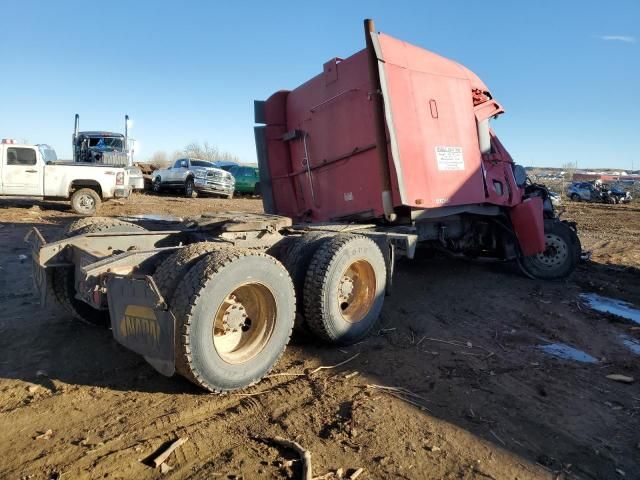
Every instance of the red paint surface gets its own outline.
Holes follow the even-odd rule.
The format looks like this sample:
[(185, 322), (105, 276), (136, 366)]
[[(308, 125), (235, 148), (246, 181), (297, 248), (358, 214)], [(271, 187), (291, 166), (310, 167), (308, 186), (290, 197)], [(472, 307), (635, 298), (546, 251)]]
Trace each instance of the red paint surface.
[[(394, 207), (407, 206), (417, 209), (487, 203), (509, 207), (521, 203), (523, 191), (514, 184), (511, 157), (492, 132), (493, 152), (483, 156), (479, 149), (476, 118), (481, 120), (503, 112), (502, 107), (489, 97), (487, 86), (471, 71), (455, 62), (380, 33), (377, 37), (385, 90), (385, 108), (393, 123), (387, 123), (390, 179)], [(280, 91), (266, 101), (267, 145), (276, 212), (300, 220), (319, 222), (352, 217), (376, 219), (383, 216), (382, 195), (383, 182), (376, 149), (372, 95), (376, 94), (369, 76), (367, 52), (363, 50), (346, 59), (333, 59), (325, 63), (321, 73), (290, 92)], [(437, 147), (451, 147), (462, 152), (463, 168), (448, 169), (438, 164), (436, 152)], [(293, 140), (283, 142), (282, 135), (295, 130), (306, 132)], [(522, 215), (526, 212), (537, 215), (537, 211), (524, 208)], [(303, 140), (306, 134), (307, 156)]]
[(539, 197), (533, 197), (525, 200), (521, 203), (510, 209), (510, 217), (523, 254), (527, 256), (542, 252), (545, 248), (545, 242), (543, 212), (543, 200)]

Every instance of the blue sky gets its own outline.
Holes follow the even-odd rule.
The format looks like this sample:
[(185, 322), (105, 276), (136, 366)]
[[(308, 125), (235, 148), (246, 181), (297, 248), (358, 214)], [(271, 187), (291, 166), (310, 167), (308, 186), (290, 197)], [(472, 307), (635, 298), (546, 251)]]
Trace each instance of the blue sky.
[(140, 141), (142, 159), (159, 150), (171, 152), (192, 141), (208, 141), (248, 162), (256, 161), (253, 140), (253, 99), (264, 99), (277, 90), (293, 88), (321, 71), (323, 62), (335, 56), (345, 57), (364, 47), (362, 19), (373, 17), (379, 30), (461, 62), (479, 75), (508, 111), (493, 126), (518, 163), (551, 166), (577, 160), (579, 167), (640, 168), (640, 1), (586, 1), (422, 1), (224, 2), (202, 1), (95, 2), (3, 1), (0, 35), (0, 91), (3, 97), (0, 109), (0, 136), (53, 144), (61, 158), (69, 158), (74, 112), (81, 114), (81, 128), (121, 131), (125, 112), (134, 120), (132, 135)]

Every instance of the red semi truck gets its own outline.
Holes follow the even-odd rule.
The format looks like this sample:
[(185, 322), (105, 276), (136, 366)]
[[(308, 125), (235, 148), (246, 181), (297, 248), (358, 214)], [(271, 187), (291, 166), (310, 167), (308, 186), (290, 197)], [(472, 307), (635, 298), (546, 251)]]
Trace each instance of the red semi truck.
[(488, 123), (504, 111), (485, 85), (473, 72), (450, 60), (375, 31), (371, 21), (365, 21), (366, 48), (345, 59), (335, 58), (324, 64), (323, 72), (292, 91), (279, 91), (263, 102), (256, 102), (256, 141), (265, 214), (217, 213), (174, 223), (143, 225), (112, 218), (83, 219), (69, 226), (63, 239), (48, 243), (35, 228), (32, 235), (35, 280), (44, 300), (53, 297), (75, 317), (93, 323), (110, 322), (115, 340), (141, 355), (165, 376), (178, 373), (209, 391), (221, 392), (242, 388), (260, 380), (275, 364), (288, 343), (295, 322), (307, 328), (321, 341), (346, 345), (361, 340), (374, 328), (389, 290), (397, 257), (413, 258), (417, 248), (438, 250), (452, 255), (514, 261), (529, 277), (555, 279), (571, 274), (582, 253), (574, 224), (558, 220), (545, 187), (530, 183), (523, 168), (515, 164)]
[(346, 59), (335, 58), (324, 64), (323, 72), (292, 91), (278, 91), (265, 102), (256, 102), (256, 121), (266, 125), (255, 129), (265, 210), (306, 222), (365, 221), (387, 226), (403, 225), (415, 232), (420, 242), (431, 242), (434, 247), (456, 253), (518, 260), (526, 275), (544, 278), (558, 278), (570, 273), (580, 252), (575, 226), (556, 220), (546, 188), (529, 184), (524, 168), (516, 164), (490, 127), (489, 121), (505, 112), (487, 87), (473, 72), (458, 63), (374, 30), (370, 21), (365, 23), (367, 47)]

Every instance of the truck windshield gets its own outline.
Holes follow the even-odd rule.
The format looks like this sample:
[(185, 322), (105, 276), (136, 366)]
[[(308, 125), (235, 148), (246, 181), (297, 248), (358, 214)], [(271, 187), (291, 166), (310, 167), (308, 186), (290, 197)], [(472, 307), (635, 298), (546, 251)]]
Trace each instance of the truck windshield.
[(192, 166), (197, 167), (202, 167), (211, 168), (215, 167), (213, 163), (205, 161), (199, 160), (192, 160), (191, 163)]
[(89, 147), (103, 148), (121, 151), (123, 150), (123, 139), (119, 137), (96, 137), (92, 138), (89, 138)]

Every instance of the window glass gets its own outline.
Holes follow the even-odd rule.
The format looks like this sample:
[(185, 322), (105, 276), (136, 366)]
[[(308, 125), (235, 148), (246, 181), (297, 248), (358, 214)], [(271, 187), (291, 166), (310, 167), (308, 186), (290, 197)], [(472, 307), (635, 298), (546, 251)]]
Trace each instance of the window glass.
[(7, 165), (36, 165), (36, 150), (29, 148), (21, 148), (11, 147), (7, 149)]
[(192, 166), (197, 167), (205, 167), (210, 168), (214, 167), (214, 164), (210, 162), (201, 160), (192, 160), (191, 163)]
[(183, 159), (178, 159), (174, 164), (174, 168), (181, 168), (182, 162), (186, 160)]
[(123, 150), (123, 139), (119, 137), (89, 137), (89, 147), (103, 148), (109, 150)]

